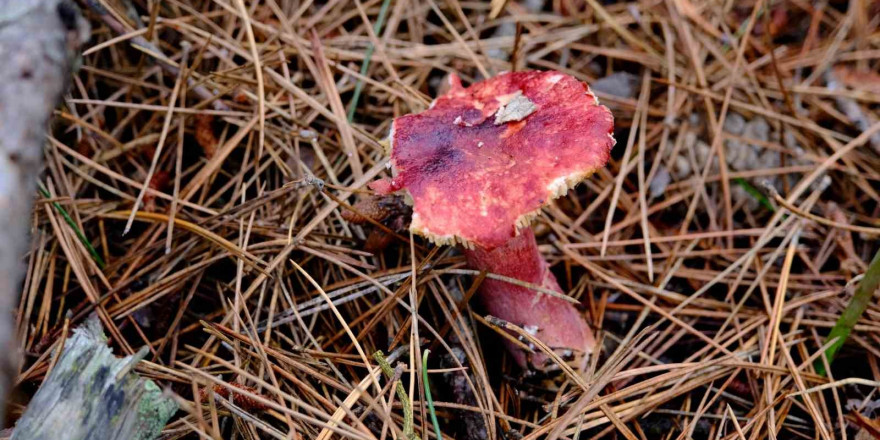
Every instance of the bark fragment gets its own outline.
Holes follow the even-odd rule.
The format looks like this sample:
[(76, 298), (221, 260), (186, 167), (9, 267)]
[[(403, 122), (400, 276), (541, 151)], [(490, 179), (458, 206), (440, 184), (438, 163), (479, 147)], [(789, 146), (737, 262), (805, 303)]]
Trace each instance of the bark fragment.
[(133, 371), (135, 365), (150, 351), (145, 347), (133, 356), (118, 359), (107, 346), (100, 322), (96, 315), (92, 315), (65, 344), (64, 350), (54, 368), (29, 404), (27, 409), (15, 428), (11, 440), (130, 440), (153, 440), (158, 436), (167, 421), (177, 410), (177, 403), (150, 380), (142, 378)]
[(89, 37), (88, 26), (73, 3), (67, 0), (0, 0), (0, 80), (0, 147), (0, 241), (4, 244), (0, 250), (0, 354), (0, 416), (5, 412), (5, 403), (12, 375), (16, 372), (20, 356), (13, 340), (13, 308), (17, 302), (24, 270), (23, 258), (27, 250), (29, 225), (35, 186), (41, 166), (43, 147), (46, 129), (53, 110), (67, 87), (71, 71), (80, 46)]

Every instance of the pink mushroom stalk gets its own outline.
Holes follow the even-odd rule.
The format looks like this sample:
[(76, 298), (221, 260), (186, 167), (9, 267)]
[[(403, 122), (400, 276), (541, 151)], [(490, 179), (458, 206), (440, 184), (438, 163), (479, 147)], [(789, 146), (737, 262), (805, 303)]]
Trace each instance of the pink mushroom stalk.
[[(538, 248), (529, 222), (550, 202), (605, 165), (614, 144), (612, 113), (599, 103), (587, 85), (564, 73), (531, 71), (502, 74), (464, 89), (457, 76), (450, 76), (450, 90), (423, 112), (394, 119), (389, 144), (393, 179), (374, 182), (371, 187), (382, 194), (406, 189), (413, 201), (412, 231), (438, 244), (462, 244), (470, 267), (534, 284), (563, 293)], [(594, 338), (583, 313), (567, 300), (500, 280), (486, 279), (481, 286), (477, 298), (489, 314), (523, 327), (566, 360), (579, 365), (593, 350)], [(508, 346), (520, 366), (548, 372), (555, 364), (539, 352), (529, 356), (510, 342)]]

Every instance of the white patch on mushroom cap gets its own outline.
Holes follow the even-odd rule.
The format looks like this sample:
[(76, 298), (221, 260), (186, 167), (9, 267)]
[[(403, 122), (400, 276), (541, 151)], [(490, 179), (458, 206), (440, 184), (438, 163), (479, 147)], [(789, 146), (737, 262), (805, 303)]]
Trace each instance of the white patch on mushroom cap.
[(385, 151), (386, 155), (390, 158), (392, 157), (394, 137), (395, 133), (395, 124), (396, 123), (392, 122), (387, 138), (379, 142), (382, 146)]
[(564, 78), (564, 75), (559, 74), (555, 75), (554, 75), (547, 78), (546, 81), (550, 85), (554, 85), (562, 79)]
[(454, 119), (453, 124), (455, 125), (465, 127), (471, 127), (474, 125), (473, 124), (463, 121), (463, 120), (462, 116), (458, 116)]
[(488, 217), (488, 204), (489, 198), (485, 192), (486, 191), (482, 191), (480, 194), (480, 215), (484, 217)]
[(517, 93), (510, 101), (499, 108), (495, 115), (494, 125), (499, 125), (506, 122), (521, 121), (537, 110), (537, 106), (520, 92)]
[(600, 104), (598, 98), (592, 91), (589, 85), (586, 85), (587, 89), (586, 94), (592, 96), (597, 106)]

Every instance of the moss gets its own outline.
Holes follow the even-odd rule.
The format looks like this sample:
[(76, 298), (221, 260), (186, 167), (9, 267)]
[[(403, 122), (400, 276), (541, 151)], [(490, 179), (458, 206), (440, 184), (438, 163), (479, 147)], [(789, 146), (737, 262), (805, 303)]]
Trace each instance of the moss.
[(152, 380), (146, 380), (143, 385), (144, 387), (144, 392), (138, 404), (138, 422), (139, 428), (135, 440), (152, 440), (156, 438), (164, 427), (167, 421), (177, 410), (178, 406), (175, 400), (163, 394), (162, 390)]

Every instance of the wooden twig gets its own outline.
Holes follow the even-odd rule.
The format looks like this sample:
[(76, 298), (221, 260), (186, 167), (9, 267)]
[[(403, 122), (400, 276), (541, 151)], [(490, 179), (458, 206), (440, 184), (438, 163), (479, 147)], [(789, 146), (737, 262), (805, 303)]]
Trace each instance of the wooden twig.
[(0, 350), (3, 354), (0, 358), (0, 415), (4, 414), (5, 402), (9, 384), (19, 361), (13, 338), (12, 310), (16, 303), (25, 267), (22, 260), (27, 249), (29, 224), (35, 185), (41, 166), (45, 131), (53, 110), (67, 88), (71, 70), (80, 46), (88, 36), (88, 26), (82, 19), (77, 8), (66, 0), (38, 0), (32, 1), (0, 0), (0, 86), (0, 172), (0, 242), (4, 243), (0, 251)]
[(64, 350), (54, 368), (29, 404), (27, 409), (17, 424), (11, 440), (88, 440), (92, 439), (113, 440), (151, 440), (157, 437), (167, 421), (177, 410), (177, 403), (150, 380), (144, 379), (132, 371), (134, 367), (149, 351), (146, 347), (133, 356), (118, 359), (107, 346), (100, 322), (96, 315), (92, 315), (65, 344)]

